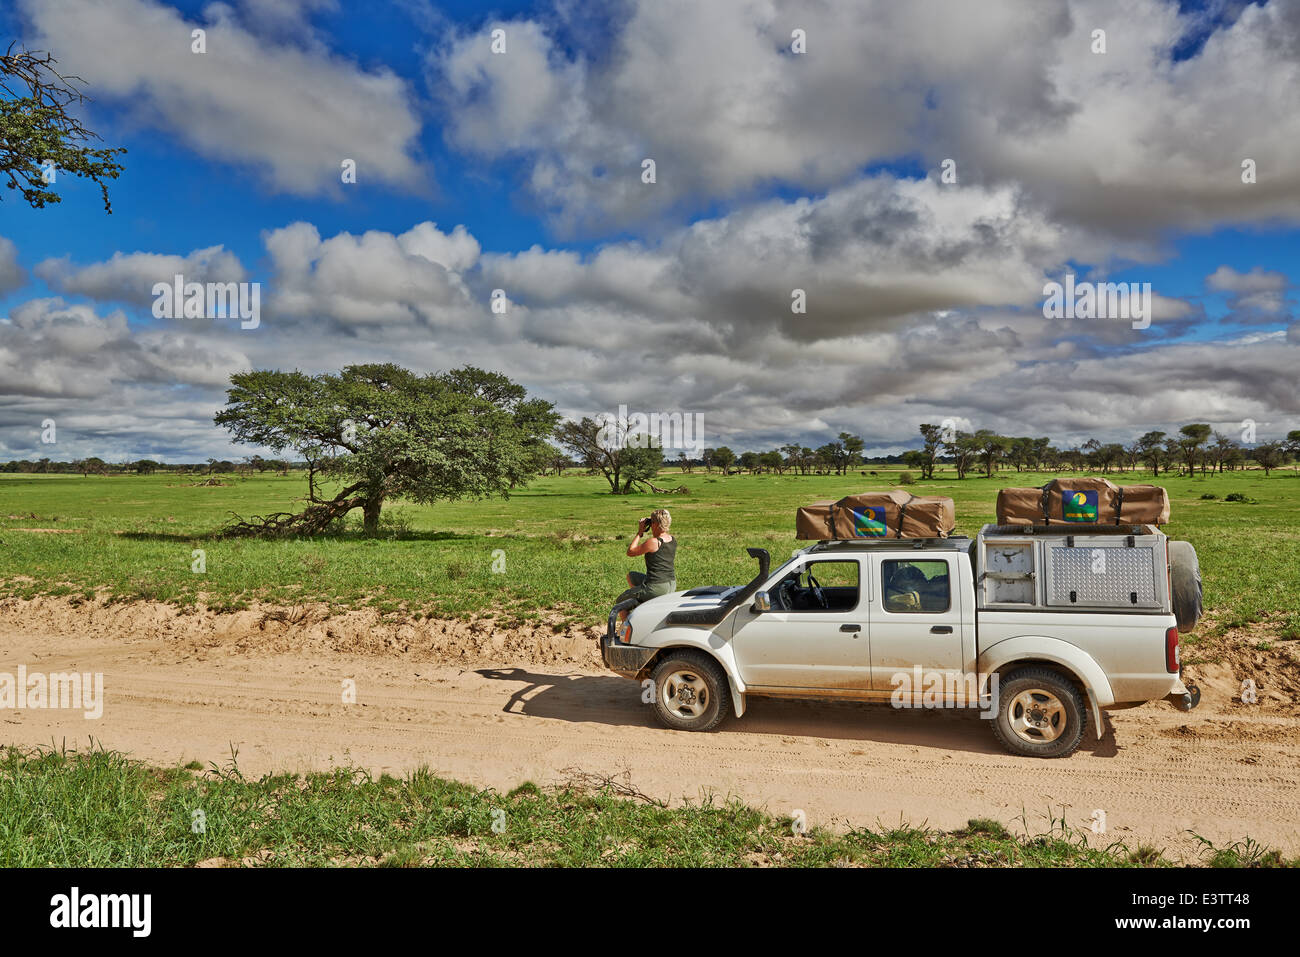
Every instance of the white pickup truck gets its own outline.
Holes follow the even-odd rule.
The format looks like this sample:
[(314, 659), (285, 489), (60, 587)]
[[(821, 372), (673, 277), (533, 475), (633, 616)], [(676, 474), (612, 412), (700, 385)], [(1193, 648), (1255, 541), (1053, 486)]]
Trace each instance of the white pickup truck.
[(747, 550), (759, 563), (759, 574), (746, 586), (698, 588), (669, 594), (635, 606), (621, 623), (615, 605), (600, 643), (603, 663), (622, 677), (653, 681), (654, 711), (667, 727), (684, 730), (713, 730), (732, 708), (739, 719), (751, 696), (832, 698), (893, 703), (896, 707), (976, 707), (989, 719), (998, 738), (1011, 752), (1038, 757), (1064, 757), (1078, 748), (1090, 719), (1100, 738), (1103, 712), (1165, 698), (1186, 711), (1199, 702), (1199, 690), (1182, 682), (1178, 634), (1193, 627), (1200, 613), (1200, 581), (1194, 549), (1148, 526), (1091, 527), (1086, 531), (989, 525), (973, 539), (883, 539), (825, 542), (802, 549), (774, 572), (764, 549)]

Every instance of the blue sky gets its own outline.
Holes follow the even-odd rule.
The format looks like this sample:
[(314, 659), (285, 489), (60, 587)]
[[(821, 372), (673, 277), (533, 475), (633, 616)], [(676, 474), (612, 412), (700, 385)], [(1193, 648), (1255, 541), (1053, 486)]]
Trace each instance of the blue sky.
[[(128, 152), (106, 216), (94, 185), (60, 176), (61, 203), (34, 211), (7, 190), (0, 210), (0, 378), (0, 458), (46, 454), (36, 439), (44, 416), (63, 421), (64, 457), (241, 455), (210, 423), (229, 373), (253, 366), (335, 369), (348, 362), (393, 360), (435, 369), (469, 362), (505, 372), (575, 416), (618, 407), (704, 413), (712, 444), (761, 449), (788, 440), (817, 445), (844, 429), (862, 434), (877, 452), (912, 446), (918, 422), (952, 418), (962, 427), (1051, 436), (1061, 445), (1206, 420), (1227, 431), (1249, 418), (1266, 439), (1300, 427), (1295, 378), (1300, 161), (1294, 148), (1300, 19), (1292, 5), (1161, 0), (985, 4), (830, 4), (815, 13), (797, 4), (683, 3), (350, 4), (319, 0), (239, 0), (226, 5), (129, 0), (24, 0), (0, 12), (0, 30), (88, 80), (87, 125)], [(220, 322), (185, 326), (150, 315), (147, 286), (170, 275), (173, 260), (201, 280), (261, 281), (266, 315), (254, 334)], [(1145, 332), (1102, 320), (1065, 326), (1043, 319), (1043, 283), (1063, 276), (1152, 284), (1156, 319)], [(329, 170), (358, 156), (358, 183), (342, 185)], [(508, 292), (512, 313), (495, 318), (487, 306), (493, 288)], [(187, 53), (191, 28), (208, 30), (206, 54)], [(807, 290), (808, 315), (790, 312), (792, 289)], [(807, 54), (789, 51), (792, 28), (807, 32)], [(1244, 157), (1256, 161), (1258, 183), (1240, 182)], [(493, 29), (505, 30), (506, 54), (489, 53)], [(656, 159), (658, 182), (640, 180), (645, 156)], [(940, 178), (946, 159), (956, 162), (957, 183)]]

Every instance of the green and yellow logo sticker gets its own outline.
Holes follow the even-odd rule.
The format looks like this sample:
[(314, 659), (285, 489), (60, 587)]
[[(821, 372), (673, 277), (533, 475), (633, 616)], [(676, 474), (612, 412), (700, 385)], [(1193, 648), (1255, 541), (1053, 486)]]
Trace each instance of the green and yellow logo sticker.
[(1062, 519), (1067, 522), (1084, 523), (1096, 523), (1098, 519), (1098, 494), (1096, 490), (1087, 490), (1083, 491), (1063, 491), (1062, 496)]
[(854, 523), (854, 537), (882, 537), (888, 535), (888, 530), (885, 520), (885, 508), (868, 506), (860, 509), (850, 508)]

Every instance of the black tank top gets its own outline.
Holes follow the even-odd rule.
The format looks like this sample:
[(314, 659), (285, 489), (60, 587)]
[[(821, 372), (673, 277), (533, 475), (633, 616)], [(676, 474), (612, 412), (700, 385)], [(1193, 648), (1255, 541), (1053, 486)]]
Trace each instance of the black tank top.
[(678, 540), (674, 538), (666, 543), (661, 537), (656, 537), (659, 544), (658, 550), (654, 552), (649, 552), (644, 555), (647, 573), (646, 584), (657, 584), (675, 581), (675, 570), (674, 565), (676, 548)]

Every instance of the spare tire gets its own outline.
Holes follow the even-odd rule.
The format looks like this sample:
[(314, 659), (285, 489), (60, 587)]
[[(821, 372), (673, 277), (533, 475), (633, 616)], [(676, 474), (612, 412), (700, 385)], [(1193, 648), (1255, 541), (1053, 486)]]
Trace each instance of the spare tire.
[(1191, 542), (1168, 540), (1168, 551), (1172, 605), (1179, 631), (1185, 633), (1193, 630), (1203, 613), (1202, 583), (1196, 552)]

